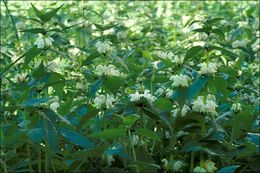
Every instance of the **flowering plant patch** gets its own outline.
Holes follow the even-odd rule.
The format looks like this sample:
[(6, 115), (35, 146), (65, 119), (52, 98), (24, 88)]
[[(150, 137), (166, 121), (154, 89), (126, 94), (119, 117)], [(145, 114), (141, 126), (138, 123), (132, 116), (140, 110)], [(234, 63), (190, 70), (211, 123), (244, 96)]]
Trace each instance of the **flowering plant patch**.
[(143, 1), (107, 1), (77, 1), (15, 2), (2, 0), (1, 8), (1, 94), (1, 172), (119, 172), (219, 172), (259, 172), (259, 67), (259, 1), (241, 2)]

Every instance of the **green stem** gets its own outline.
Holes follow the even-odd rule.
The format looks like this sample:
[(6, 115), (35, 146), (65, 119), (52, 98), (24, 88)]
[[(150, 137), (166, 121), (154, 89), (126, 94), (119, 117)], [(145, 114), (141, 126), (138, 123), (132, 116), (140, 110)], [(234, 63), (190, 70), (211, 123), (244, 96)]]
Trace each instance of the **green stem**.
[(29, 161), (29, 165), (30, 173), (34, 172), (33, 171), (32, 164), (31, 149), (30, 147), (27, 143), (26, 148)]
[(4, 73), (5, 72), (10, 68), (17, 62), (24, 57), (25, 54), (23, 54), (19, 57), (13, 62), (3, 70), (1, 72), (1, 77)]
[(190, 172), (193, 172), (194, 164), (195, 152), (191, 152), (191, 156), (190, 165)]
[[(132, 150), (133, 158), (135, 163), (137, 161), (136, 156), (136, 155), (134, 147), (132, 138), (130, 130), (128, 130), (128, 135), (129, 137)], [(138, 165), (136, 165), (136, 172), (139, 172), (138, 167)]]
[(41, 149), (39, 147), (38, 152), (38, 172), (41, 173)]
[(18, 33), (15, 23), (15, 22), (8, 8), (6, 0), (3, 0), (4, 4), (6, 8), (6, 10), (11, 20), (15, 31), (16, 38), (19, 42), (19, 38)]

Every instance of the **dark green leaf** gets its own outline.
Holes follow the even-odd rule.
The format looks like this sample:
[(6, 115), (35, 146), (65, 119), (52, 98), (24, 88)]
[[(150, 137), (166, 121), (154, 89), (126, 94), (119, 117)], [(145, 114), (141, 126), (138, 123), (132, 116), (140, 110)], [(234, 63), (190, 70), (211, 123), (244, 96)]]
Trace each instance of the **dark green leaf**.
[(108, 129), (100, 132), (94, 133), (89, 135), (88, 137), (93, 138), (111, 139), (116, 139), (122, 137), (124, 137), (126, 134), (126, 128), (120, 128), (118, 129)]
[(38, 48), (35, 46), (31, 48), (26, 52), (25, 51), (24, 58), (25, 58), (24, 61), (24, 66), (27, 66), (33, 59), (33, 58), (37, 56), (41, 53), (42, 53), (42, 50)]
[(159, 141), (160, 139), (158, 135), (153, 131), (146, 128), (138, 128), (135, 133), (139, 135), (151, 138), (152, 140)]
[(92, 148), (94, 146), (92, 142), (90, 142), (87, 138), (82, 135), (68, 129), (62, 128), (61, 127), (60, 132), (64, 138), (68, 140), (70, 142), (87, 149)]

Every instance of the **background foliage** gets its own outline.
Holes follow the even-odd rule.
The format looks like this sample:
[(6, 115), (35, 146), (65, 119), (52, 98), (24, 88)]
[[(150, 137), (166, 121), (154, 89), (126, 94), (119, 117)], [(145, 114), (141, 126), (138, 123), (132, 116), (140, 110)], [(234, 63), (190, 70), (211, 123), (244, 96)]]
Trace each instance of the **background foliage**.
[[(94, 1), (32, 2), (13, 2), (1, 1), (1, 172), (146, 172), (235, 172), (259, 172), (259, 166), (259, 12), (259, 5), (258, 1), (240, 2), (191, 2), (187, 1), (173, 2), (98, 2)], [(194, 108), (200, 97), (211, 104), (208, 111)], [(197, 64), (213, 64), (204, 75)], [(181, 73), (189, 78), (176, 78)], [(187, 80), (187, 86), (182, 85)]]

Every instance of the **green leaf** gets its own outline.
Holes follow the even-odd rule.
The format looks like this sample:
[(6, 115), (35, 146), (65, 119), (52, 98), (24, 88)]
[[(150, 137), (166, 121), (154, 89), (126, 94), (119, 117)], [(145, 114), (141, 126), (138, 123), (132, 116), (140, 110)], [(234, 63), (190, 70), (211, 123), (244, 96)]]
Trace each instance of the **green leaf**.
[(31, 48), (26, 52), (24, 54), (24, 59), (25, 57), (24, 62), (24, 66), (27, 66), (33, 59), (33, 58), (37, 56), (41, 53), (42, 53), (42, 50), (38, 48), (35, 46)]
[(44, 126), (45, 134), (45, 138), (47, 145), (50, 149), (52, 152), (56, 153), (56, 151), (58, 143), (57, 131), (54, 125), (49, 119), (45, 118), (44, 119)]
[(173, 106), (173, 104), (169, 99), (165, 98), (161, 98), (157, 99), (154, 103), (154, 106), (161, 110), (171, 111)]
[(36, 15), (39, 19), (43, 18), (44, 14), (39, 10), (31, 3), (31, 5)]
[(47, 22), (60, 10), (63, 5), (63, 4), (57, 8), (53, 9), (45, 14), (44, 15), (42, 19), (40, 19), (44, 22)]
[(37, 79), (40, 79), (44, 77), (46, 73), (45, 67), (44, 66), (42, 62), (41, 63), (38, 68), (37, 68), (32, 72), (32, 76)]
[(255, 154), (256, 152), (257, 154), (257, 146), (254, 144), (250, 142), (246, 142), (244, 143), (238, 147), (238, 150), (236, 150), (235, 155), (236, 155), (236, 159), (247, 158)]
[(35, 28), (31, 29), (22, 30), (19, 32), (27, 32), (36, 34), (40, 33), (45, 35), (47, 32), (44, 28)]
[(224, 32), (220, 29), (214, 29), (210, 32), (217, 34), (222, 40), (225, 40), (225, 36)]
[(101, 78), (96, 81), (95, 82), (91, 87), (89, 93), (90, 93), (90, 97), (94, 97), (97, 91), (98, 90), (99, 90), (103, 83), (104, 79), (105, 78)]
[(49, 97), (47, 98), (32, 98), (22, 103), (21, 106), (27, 107), (32, 106), (36, 106), (43, 103), (47, 103), (54, 99), (54, 97)]
[(122, 137), (124, 137), (126, 134), (126, 130), (128, 129), (124, 128), (121, 128), (117, 129), (110, 129), (95, 133), (89, 135), (88, 137), (93, 138), (111, 139), (116, 139)]
[(121, 78), (117, 76), (108, 76), (104, 81), (104, 86), (114, 94), (116, 94), (118, 90), (122, 85), (124, 82), (125, 81)]
[(230, 166), (222, 168), (218, 171), (216, 172), (219, 173), (233, 173), (237, 170), (236, 169), (240, 167), (240, 165), (233, 165), (231, 166)]
[(229, 50), (226, 49), (222, 47), (214, 46), (209, 46), (209, 49), (213, 50), (217, 50), (221, 51), (223, 55), (230, 56), (228, 57), (235, 58), (239, 56)]
[(120, 116), (123, 120), (123, 125), (128, 126), (130, 126), (134, 124), (140, 117), (141, 116), (136, 115), (132, 115), (124, 116), (124, 117), (120, 115)]
[(70, 130), (69, 129), (61, 128), (60, 131), (61, 135), (67, 140), (70, 142), (82, 147), (86, 149), (92, 148), (94, 146), (92, 142), (90, 142), (87, 138), (80, 134)]
[(196, 32), (203, 32), (209, 34), (211, 32), (211, 28), (209, 27), (205, 27), (203, 28), (198, 28), (191, 31)]
[(32, 139), (32, 141), (38, 144), (40, 144), (42, 138), (43, 140), (44, 136), (44, 129), (42, 128), (33, 128), (35, 129), (31, 129), (27, 132), (27, 136)]
[(159, 141), (160, 139), (158, 135), (153, 131), (146, 128), (138, 128), (135, 133), (139, 135), (151, 138), (152, 140)]
[(53, 9), (50, 11), (44, 14), (43, 12), (38, 9), (32, 4), (31, 5), (37, 17), (43, 22), (44, 22), (44, 23), (49, 21), (60, 9), (63, 5), (63, 4), (57, 8)]
[(204, 48), (200, 46), (192, 46), (194, 47), (190, 47), (187, 52), (185, 56), (185, 59), (188, 59), (196, 57), (203, 49), (204, 51)]
[(207, 24), (211, 25), (216, 23), (222, 20), (225, 20), (222, 18), (212, 18), (214, 19), (210, 19), (206, 21)]

